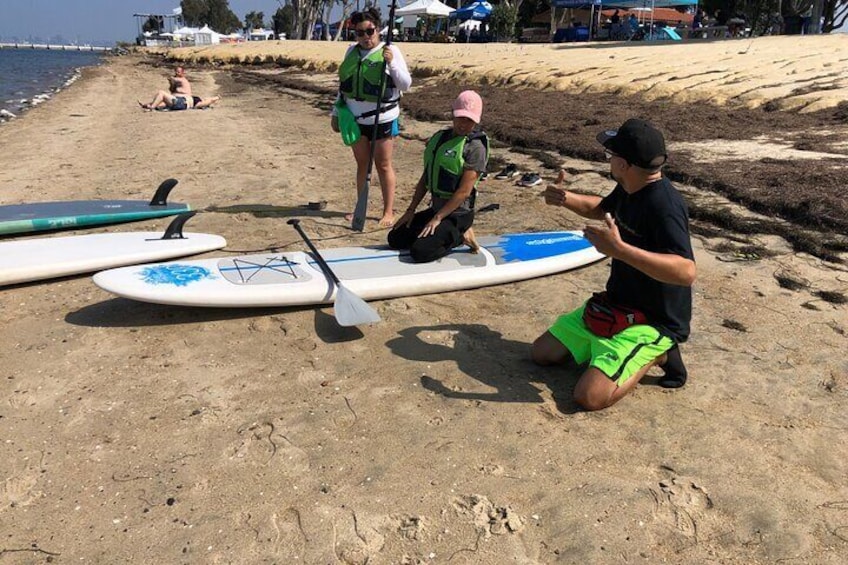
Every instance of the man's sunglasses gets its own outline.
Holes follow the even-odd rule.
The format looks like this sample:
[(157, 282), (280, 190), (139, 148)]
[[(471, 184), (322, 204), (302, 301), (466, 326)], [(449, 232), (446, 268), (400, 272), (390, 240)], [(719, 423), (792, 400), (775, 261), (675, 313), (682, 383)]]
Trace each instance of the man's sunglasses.
[(375, 33), (376, 29), (377, 28), (371, 27), (364, 29), (357, 29), (356, 28), (355, 33), (357, 37), (369, 36), (369, 37), (373, 35)]

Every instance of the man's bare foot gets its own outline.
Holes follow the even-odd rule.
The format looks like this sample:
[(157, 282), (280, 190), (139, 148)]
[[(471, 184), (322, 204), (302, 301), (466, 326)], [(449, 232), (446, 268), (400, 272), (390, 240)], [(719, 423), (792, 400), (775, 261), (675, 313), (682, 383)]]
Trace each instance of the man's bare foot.
[(393, 214), (390, 213), (385, 215), (381, 218), (379, 222), (379, 226), (384, 228), (393, 226), (395, 220)]
[(346, 221), (350, 222), (353, 220), (354, 216), (354, 214), (352, 213), (346, 213), (344, 217)]
[(475, 237), (473, 230), (473, 228), (470, 228), (464, 232), (463, 237), (463, 243), (470, 248), (471, 253), (475, 254), (479, 252), (480, 246)]

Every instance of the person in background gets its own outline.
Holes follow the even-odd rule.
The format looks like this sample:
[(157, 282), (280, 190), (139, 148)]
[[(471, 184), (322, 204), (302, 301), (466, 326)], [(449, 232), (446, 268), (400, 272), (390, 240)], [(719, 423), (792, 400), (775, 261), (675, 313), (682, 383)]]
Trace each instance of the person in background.
[(639, 22), (637, 16), (633, 13), (631, 13), (628, 19), (629, 33), (629, 37), (632, 37), (639, 29)]
[[(379, 11), (373, 7), (351, 15), (357, 41), (349, 47), (339, 68), (339, 94), (336, 102), (345, 105), (354, 116), (361, 132), (361, 137), (351, 146), (357, 165), (356, 179), (358, 191), (363, 190), (372, 153), (371, 148), (372, 131), (376, 128), (376, 140), (373, 152), (374, 164), (380, 181), (383, 200), (383, 208), (380, 225), (386, 227), (394, 224), (393, 208), (396, 180), (392, 160), (394, 141), (399, 132), (398, 120), (400, 113), (399, 103), (402, 93), (410, 88), (412, 79), (401, 51), (394, 45), (385, 45), (380, 39), (381, 20)], [(331, 121), (331, 128), (339, 133), (338, 110), (334, 104)], [(385, 68), (385, 90), (380, 94), (381, 74)]]
[(692, 285), (696, 276), (696, 267), (689, 234), (687, 206), (678, 191), (661, 173), (667, 157), (664, 136), (649, 123), (638, 119), (629, 119), (619, 129), (602, 132), (597, 137), (610, 161), (610, 173), (617, 186), (605, 197), (573, 193), (553, 184), (545, 190), (546, 204), (562, 206), (586, 218), (600, 222), (585, 226), (584, 235), (599, 251), (613, 259), (605, 293), (597, 294), (575, 310), (562, 316), (533, 343), (530, 356), (539, 365), (556, 365), (571, 361), (587, 365), (574, 388), (574, 400), (586, 410), (598, 410), (611, 406), (631, 391), (652, 366), (658, 364), (666, 370), (659, 385), (671, 388), (684, 386), (686, 373), (677, 345), (689, 337), (692, 306)]
[[(472, 230), (477, 185), (486, 169), (489, 150), (487, 135), (478, 128), (482, 116), (483, 102), (478, 93), (472, 90), (465, 90), (452, 103), (453, 122), (452, 127), (441, 130), (432, 136), (425, 147), (424, 168), (408, 208), (388, 235), (388, 245), (394, 249), (408, 249), (413, 262), (430, 262), (439, 259), (464, 242), (475, 252), (479, 249)], [(431, 199), (430, 206), (426, 209), (416, 213), (416, 209), (429, 191)]]
[(185, 76), (185, 71), (183, 67), (179, 66), (175, 68), (174, 76), (168, 78), (169, 84), (169, 91), (160, 90), (155, 95), (153, 99), (150, 103), (137, 102), (144, 110), (153, 110), (166, 108), (172, 110), (185, 110), (194, 107), (194, 100), (192, 94), (191, 84)]

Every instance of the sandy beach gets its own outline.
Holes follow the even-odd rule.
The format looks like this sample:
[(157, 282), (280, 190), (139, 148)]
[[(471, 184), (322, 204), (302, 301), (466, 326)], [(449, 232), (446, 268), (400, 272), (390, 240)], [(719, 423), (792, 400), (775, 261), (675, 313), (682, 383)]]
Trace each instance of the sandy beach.
[[(702, 217), (693, 239), (698, 267), (691, 339), (682, 347), (691, 377), (682, 390), (661, 389), (649, 378), (619, 404), (601, 413), (582, 412), (571, 399), (576, 370), (536, 368), (528, 359), (528, 345), (562, 313), (575, 307), (607, 280), (608, 261), (560, 275), (474, 290), (373, 302), (383, 322), (362, 328), (339, 328), (329, 307), (217, 310), (167, 307), (114, 298), (83, 276), (1, 289), (0, 394), (0, 563), (305, 563), (309, 564), (786, 563), (842, 564), (848, 561), (848, 373), (847, 254), (832, 246), (829, 259), (799, 251), (779, 235), (714, 229)], [(171, 197), (203, 211), (188, 224), (192, 230), (224, 235), (229, 246), (208, 256), (305, 248), (286, 220), (296, 216), (321, 248), (384, 242), (387, 231), (378, 228), (379, 190), (375, 181), (365, 233), (352, 232), (343, 215), (354, 207), (354, 158), (328, 126), (329, 97), (314, 90), (264, 86), (235, 79), (230, 63), (284, 59), (317, 85), (332, 84), (331, 66), (341, 58), (345, 44), (277, 42), (271, 44), (179, 50), (166, 56), (186, 61), (195, 92), (224, 97), (211, 111), (142, 112), (136, 103), (164, 87), (169, 68), (141, 55), (113, 58), (37, 108), (0, 127), (0, 204), (88, 198), (147, 198), (164, 178), (180, 180)], [(493, 89), (625, 93), (651, 98), (661, 91), (672, 106), (704, 99), (754, 111), (770, 103), (779, 111), (803, 115), (837, 107), (846, 97), (846, 38), (833, 36), (802, 41), (788, 37), (680, 45), (593, 48), (604, 57), (590, 69), (574, 46), (483, 46), (401, 45), (415, 73), (442, 76), (448, 86), (478, 81)], [(475, 220), (477, 234), (583, 228), (584, 221), (572, 213), (545, 205), (540, 187), (529, 189), (491, 178), (482, 184), (477, 206), (500, 205)], [(405, 208), (419, 173), (424, 139), (444, 124), (407, 117), (395, 148), (399, 212)], [(574, 190), (604, 194), (612, 189), (606, 162), (553, 154)], [(827, 156), (768, 152), (805, 170), (846, 167), (848, 131), (834, 124)], [(537, 156), (500, 142), (492, 157), (552, 176)], [(759, 216), (715, 193), (678, 183), (690, 203), (708, 200), (745, 218)], [(761, 158), (758, 133), (731, 145), (738, 159)], [(167, 219), (85, 232), (162, 229)], [(682, 54), (693, 59), (685, 77), (667, 63)], [(307, 201), (328, 200), (325, 211), (308, 211)]]

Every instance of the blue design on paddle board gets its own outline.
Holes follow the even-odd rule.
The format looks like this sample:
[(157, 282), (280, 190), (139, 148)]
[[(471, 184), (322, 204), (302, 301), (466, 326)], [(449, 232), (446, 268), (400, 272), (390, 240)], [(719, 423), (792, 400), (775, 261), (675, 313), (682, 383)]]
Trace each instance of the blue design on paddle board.
[(513, 234), (502, 236), (494, 246), (487, 246), (487, 248), (497, 247), (503, 249), (503, 258), (504, 262), (527, 261), (575, 252), (591, 247), (591, 243), (580, 235), (561, 232), (544, 232), (542, 233), (533, 233)]
[(139, 274), (146, 284), (157, 285), (168, 284), (178, 286), (186, 286), (191, 283), (199, 281), (208, 278), (212, 279), (216, 278), (209, 269), (194, 265), (173, 263), (171, 264), (162, 264), (143, 268)]

